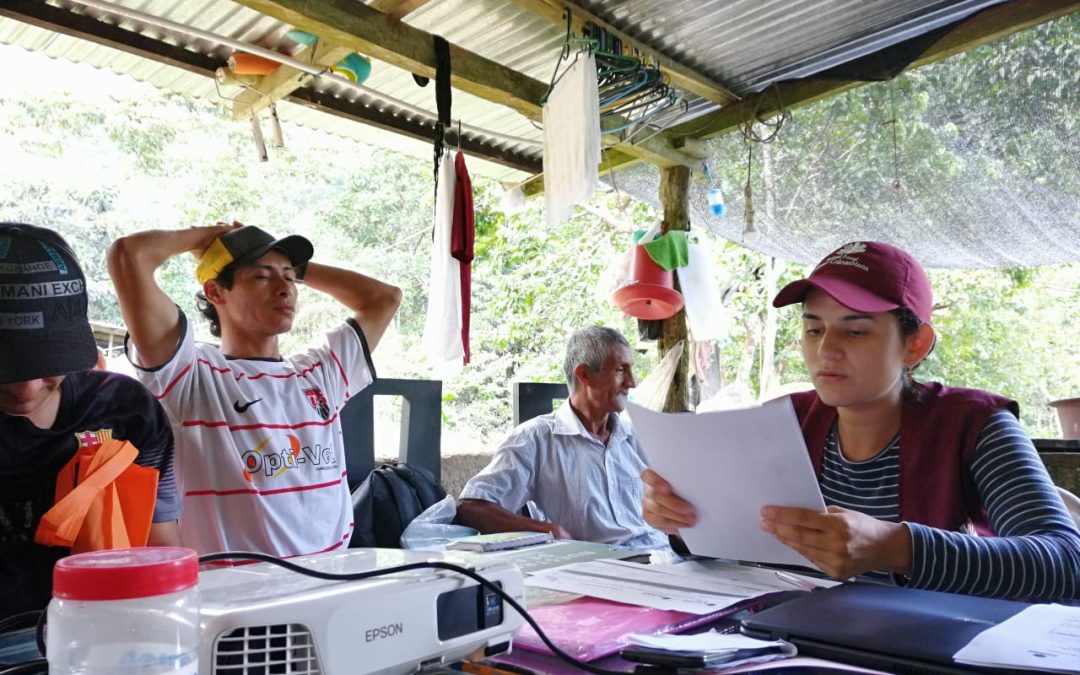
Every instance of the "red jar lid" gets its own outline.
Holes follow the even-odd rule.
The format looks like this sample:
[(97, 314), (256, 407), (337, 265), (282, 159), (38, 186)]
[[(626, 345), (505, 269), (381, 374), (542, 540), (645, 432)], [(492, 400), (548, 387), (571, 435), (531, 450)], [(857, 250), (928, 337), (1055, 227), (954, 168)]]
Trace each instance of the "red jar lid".
[(72, 600), (116, 600), (148, 597), (178, 592), (195, 586), (198, 578), (198, 559), (195, 550), (178, 547), (146, 547), (98, 551), (78, 554), (63, 558), (55, 564), (53, 578), (53, 597)]

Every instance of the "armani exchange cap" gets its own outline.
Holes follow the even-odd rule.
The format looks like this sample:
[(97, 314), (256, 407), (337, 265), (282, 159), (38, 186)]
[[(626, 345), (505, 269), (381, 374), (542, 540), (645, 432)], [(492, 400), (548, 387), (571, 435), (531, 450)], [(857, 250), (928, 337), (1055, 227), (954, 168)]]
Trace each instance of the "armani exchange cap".
[(85, 277), (67, 242), (54, 231), (32, 225), (0, 222), (0, 383), (10, 383), (68, 374), (92, 368), (97, 361), (98, 351), (87, 316), (88, 302)]

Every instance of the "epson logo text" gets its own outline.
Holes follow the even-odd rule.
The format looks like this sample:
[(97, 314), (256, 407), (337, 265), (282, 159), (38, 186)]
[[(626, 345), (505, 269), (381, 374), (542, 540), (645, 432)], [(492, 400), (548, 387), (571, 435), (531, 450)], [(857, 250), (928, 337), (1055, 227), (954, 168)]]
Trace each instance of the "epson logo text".
[(403, 623), (399, 622), (374, 628), (367, 629), (365, 632), (365, 642), (371, 642), (380, 639), (388, 638), (399, 634), (403, 632)]

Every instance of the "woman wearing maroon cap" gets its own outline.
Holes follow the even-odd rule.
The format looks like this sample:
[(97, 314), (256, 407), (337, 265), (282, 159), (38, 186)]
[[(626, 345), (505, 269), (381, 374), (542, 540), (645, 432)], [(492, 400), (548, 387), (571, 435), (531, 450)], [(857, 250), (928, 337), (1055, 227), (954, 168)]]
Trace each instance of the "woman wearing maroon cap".
[[(827, 255), (807, 278), (786, 286), (773, 301), (776, 307), (802, 303), (803, 354), (815, 390), (791, 396), (827, 507), (826, 513), (770, 505), (762, 510), (760, 526), (838, 580), (864, 574), (919, 588), (977, 595), (1044, 600), (1080, 598), (1080, 535), (1026, 433), (1019, 426), (1017, 403), (987, 392), (915, 381), (913, 372), (934, 346), (935, 334), (930, 321), (933, 298), (926, 272), (913, 257), (897, 248), (877, 242), (853, 242)], [(670, 534), (697, 522), (693, 506), (673, 493), (671, 485), (652, 470), (645, 470), (644, 520)]]

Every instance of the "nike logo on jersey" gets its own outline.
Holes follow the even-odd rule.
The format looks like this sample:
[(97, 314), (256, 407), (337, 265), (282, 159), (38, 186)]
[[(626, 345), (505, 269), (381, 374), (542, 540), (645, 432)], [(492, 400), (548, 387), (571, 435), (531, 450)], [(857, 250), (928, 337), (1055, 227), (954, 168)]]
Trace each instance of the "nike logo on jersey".
[(233, 405), (234, 409), (237, 413), (244, 413), (253, 405), (263, 399), (259, 398), (246, 403), (242, 405), (240, 404), (239, 400), (234, 401)]

